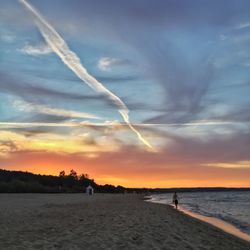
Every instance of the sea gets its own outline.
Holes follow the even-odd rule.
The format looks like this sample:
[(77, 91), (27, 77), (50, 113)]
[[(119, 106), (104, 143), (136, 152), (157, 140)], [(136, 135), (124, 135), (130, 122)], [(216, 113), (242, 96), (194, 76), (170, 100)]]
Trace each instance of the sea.
[[(250, 236), (250, 191), (221, 191), (219, 192), (189, 192), (177, 193), (179, 200), (179, 205), (181, 210), (189, 212), (207, 217), (211, 217), (216, 218), (232, 225), (238, 229), (242, 232)], [(171, 205), (173, 193), (165, 193), (163, 194), (157, 194), (150, 196), (150, 201), (153, 202), (167, 204)]]

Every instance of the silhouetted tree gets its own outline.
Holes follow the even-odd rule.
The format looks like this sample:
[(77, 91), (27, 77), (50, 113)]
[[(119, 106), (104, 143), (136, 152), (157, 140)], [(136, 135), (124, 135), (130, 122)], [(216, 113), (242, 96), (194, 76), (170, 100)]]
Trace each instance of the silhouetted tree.
[(63, 171), (60, 171), (59, 176), (59, 181), (60, 179), (59, 184), (60, 182), (59, 186), (59, 189), (61, 192), (64, 185), (65, 173), (64, 169)]
[(73, 177), (75, 180), (78, 180), (77, 172), (75, 170), (71, 169), (69, 176)]
[(65, 171), (63, 170), (64, 171), (60, 171), (59, 176), (60, 177), (65, 177)]
[(79, 177), (79, 180), (81, 183), (85, 181), (86, 177), (85, 174), (81, 174)]

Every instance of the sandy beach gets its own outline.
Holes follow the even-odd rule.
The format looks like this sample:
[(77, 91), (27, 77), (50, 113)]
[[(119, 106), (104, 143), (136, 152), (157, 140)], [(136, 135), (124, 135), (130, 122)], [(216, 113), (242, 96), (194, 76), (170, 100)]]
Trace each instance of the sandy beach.
[(31, 249), (147, 249), (233, 249), (250, 249), (250, 243), (244, 241), (226, 233), (208, 224), (181, 213), (166, 205), (149, 203), (144, 201), (142, 196), (136, 195), (123, 195), (97, 194), (91, 197), (81, 194), (0, 194), (0, 249), (18, 249), (22, 250)]

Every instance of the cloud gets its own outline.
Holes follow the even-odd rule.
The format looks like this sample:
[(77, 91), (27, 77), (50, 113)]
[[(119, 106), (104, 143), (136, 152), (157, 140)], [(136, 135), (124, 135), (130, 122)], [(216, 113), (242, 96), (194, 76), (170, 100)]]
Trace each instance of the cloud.
[(60, 116), (69, 118), (73, 118), (92, 119), (96, 119), (100, 120), (101, 118), (91, 114), (82, 112), (77, 112), (72, 110), (68, 110), (56, 108), (52, 108), (45, 105), (35, 104), (37, 103), (31, 103), (20, 100), (14, 100), (12, 104), (14, 108), (15, 108), (21, 111), (28, 112), (32, 112), (44, 114), (54, 116)]
[[(100, 32), (100, 37), (107, 38), (107, 34), (112, 36), (112, 44), (119, 43), (131, 49), (133, 53), (139, 54), (141, 62), (137, 67), (146, 78), (151, 80), (162, 88), (163, 103), (160, 104), (163, 112), (158, 122), (176, 122), (178, 121), (187, 122), (193, 119), (204, 110), (204, 102), (209, 88), (213, 82), (217, 73), (214, 67), (211, 57), (214, 53), (209, 46), (205, 46), (204, 42), (215, 39), (218, 31), (225, 27), (230, 25), (232, 15), (225, 11), (231, 12), (233, 3), (226, 7), (222, 4), (209, 4), (205, 6), (198, 1), (192, 1), (190, 4), (184, 3), (180, 9), (180, 3), (171, 1), (158, 1), (155, 4), (150, 1), (139, 1), (131, 3), (127, 2), (109, 0), (104, 3), (101, 1), (94, 2), (88, 1), (81, 3), (74, 1), (67, 5), (72, 12), (76, 13), (77, 19), (74, 24), (79, 27), (85, 22), (87, 27), (93, 25), (97, 29), (96, 33)], [(111, 57), (103, 57), (98, 61), (97, 65), (100, 70), (107, 71), (122, 63), (119, 58)], [(212, 29), (212, 25), (215, 27), (214, 34), (203, 32), (207, 27)], [(244, 9), (241, 4), (239, 8), (237, 5), (237, 16), (240, 12), (238, 9)], [(93, 17), (90, 22), (88, 21), (89, 13), (92, 13)], [(197, 47), (189, 45), (196, 44), (196, 40), (200, 43)], [(78, 31), (77, 38), (81, 35)], [(89, 10), (95, 9), (94, 13)], [(80, 14), (79, 10), (85, 12)], [(179, 37), (179, 33), (184, 35)], [(172, 118), (172, 113), (176, 116)], [(207, 9), (211, 10), (208, 14)], [(204, 36), (202, 40), (199, 37)], [(135, 9), (140, 10), (139, 13)], [(189, 37), (188, 41), (185, 40)]]
[(205, 53), (198, 54), (194, 51), (194, 57), (190, 63), (189, 54), (175, 43), (171, 38), (162, 38), (161, 36), (153, 38), (144, 42), (145, 36), (140, 38), (138, 37), (134, 45), (144, 53), (146, 68), (146, 74), (150, 77), (157, 80), (162, 88), (163, 102), (161, 106), (162, 110), (162, 114), (157, 118), (157, 122), (161, 123), (176, 122), (188, 122), (195, 119), (197, 114), (199, 114), (204, 108), (204, 99), (206, 96), (207, 92), (217, 73), (209, 56)]
[(65, 102), (66, 101), (75, 101), (94, 100), (92, 101), (102, 100), (104, 97), (100, 95), (87, 95), (76, 92), (70, 91), (70, 89), (66, 92), (57, 89), (49, 88), (44, 86), (40, 86), (36, 83), (31, 84), (31, 83), (20, 80), (6, 74), (0, 71), (0, 86), (1, 92), (10, 93), (14, 95), (18, 96), (27, 101), (31, 102), (35, 102), (45, 100), (43, 101), (47, 102), (47, 100), (61, 101)]
[[(5, 128), (5, 131), (11, 131), (16, 133), (20, 135), (20, 134), (28, 138), (31, 137), (36, 137), (41, 135), (42, 134), (54, 134), (52, 135), (58, 134), (56, 135), (61, 134), (61, 135), (69, 133), (70, 131), (64, 128), (60, 127), (39, 126), (29, 127), (22, 127), (14, 126), (16, 127), (10, 126)], [(0, 124), (0, 128), (2, 127)]]
[(13, 141), (9, 139), (10, 140), (0, 140), (0, 157), (5, 155), (7, 153), (13, 152), (11, 153), (18, 151), (18, 147), (17, 146)]
[(124, 65), (128, 64), (128, 60), (121, 59), (115, 58), (104, 57), (100, 58), (97, 64), (97, 66), (100, 70), (105, 71), (109, 71), (113, 68), (112, 67)]
[[(72, 35), (71, 31), (66, 30), (66, 22), (74, 26), (77, 38), (84, 38), (90, 34), (99, 34), (100, 38), (111, 40), (115, 45), (118, 41), (123, 46), (131, 48), (142, 57), (141, 67), (145, 78), (152, 78), (155, 84), (160, 84), (164, 101), (160, 103), (162, 112), (156, 121), (164, 123), (173, 122), (188, 122), (197, 118), (204, 110), (209, 89), (212, 85), (217, 73), (213, 66), (213, 61), (207, 59), (219, 51), (207, 47), (201, 48), (203, 42), (214, 42), (217, 36), (237, 23), (245, 23), (241, 16), (247, 16), (249, 3), (240, 0), (237, 4), (233, 1), (227, 1), (223, 0), (218, 4), (211, 2), (205, 5), (197, 1), (182, 4), (181, 9), (179, 2), (158, 0), (156, 4), (146, 0), (139, 0), (135, 3), (109, 0), (105, 1), (87, 1), (81, 2), (74, 0), (69, 3), (63, 2), (64, 7), (58, 11), (53, 9), (56, 14), (46, 13), (59, 30), (65, 30), (61, 33)], [(63, 20), (65, 10), (74, 13), (74, 17)], [(115, 57), (102, 57), (107, 59), (107, 64), (119, 59)], [(59, 0), (52, 3), (52, 8), (58, 7)], [(105, 67), (108, 71), (116, 64)], [(182, 37), (175, 36), (180, 33), (184, 36)], [(194, 65), (190, 58), (194, 58)], [(186, 37), (191, 37), (187, 42)], [(140, 10), (139, 14), (135, 9)], [(45, 1), (45, 5), (50, 2)], [(94, 25), (94, 30), (90, 31)], [(190, 44), (194, 46), (184, 46)], [(196, 59), (196, 54), (200, 55)]]
[(52, 127), (107, 127), (112, 126), (117, 127), (122, 126), (126, 126), (126, 124), (122, 124), (122, 125), (116, 122), (110, 122), (94, 123), (83, 121), (85, 122), (75, 122), (71, 121), (71, 122), (60, 123), (46, 122), (0, 122), (0, 126), (5, 129), (6, 128), (10, 128), (29, 127), (35, 127), (39, 126)]
[(211, 115), (211, 118), (218, 119), (220, 119), (226, 122), (229, 121), (235, 122), (238, 123), (244, 123), (246, 126), (250, 121), (250, 111), (249, 104), (242, 107), (234, 107), (229, 110), (223, 114), (219, 115)]
[(250, 26), (250, 22), (248, 21), (248, 22), (241, 23), (235, 27), (237, 28), (235, 29), (242, 29), (249, 28)]
[(94, 77), (88, 73), (88, 72), (81, 62), (79, 57), (69, 48), (67, 44), (64, 40), (59, 34), (35, 8), (29, 3), (24, 0), (20, 0), (24, 7), (32, 14), (36, 24), (41, 34), (47, 43), (50, 47), (58, 56), (62, 61), (70, 70), (74, 72), (77, 77), (98, 93), (102, 94), (112, 101), (117, 107), (120, 114), (125, 122), (131, 130), (131, 131), (135, 133), (138, 139), (146, 146), (151, 149), (153, 148), (148, 141), (134, 128), (130, 121), (129, 111), (126, 105), (120, 98), (107, 88), (100, 82)]
[[(221, 79), (225, 77), (226, 71), (218, 71), (214, 64), (214, 60), (230, 50), (228, 46), (221, 46), (220, 35), (233, 27), (237, 23), (242, 22), (242, 17), (248, 17), (250, 4), (246, 1), (240, 1), (236, 2), (232, 0), (227, 1), (223, 0), (218, 3), (212, 1), (206, 4), (196, 0), (182, 4), (178, 1), (170, 1), (160, 0), (156, 3), (149, 0), (139, 0), (135, 2), (125, 2), (112, 0), (102, 1), (86, 1), (80, 3), (74, 0), (67, 4), (67, 10), (75, 13), (75, 18), (69, 20), (77, 27), (85, 26), (83, 34), (79, 28), (75, 36), (79, 39), (86, 36), (86, 31), (101, 39), (106, 39), (112, 45), (121, 44), (126, 54), (128, 47), (133, 51), (127, 54), (134, 53), (140, 56), (141, 62), (138, 66), (145, 78), (152, 80), (154, 84), (159, 84), (162, 89), (163, 102), (161, 104), (162, 114), (157, 118), (157, 122), (167, 123), (172, 122), (188, 122), (196, 119), (203, 114), (208, 104), (207, 99), (209, 90), (216, 85), (220, 84)], [(111, 69), (112, 57), (104, 59), (100, 67), (104, 70)]]
[[(159, 0), (156, 2), (152, 2), (152, 0), (138, 0), (134, 2), (111, 0), (107, 0), (104, 2), (100, 0), (93, 1), (89, 0), (82, 2), (76, 0), (72, 0), (70, 3), (64, 1), (67, 11), (75, 13), (74, 18), (82, 20), (88, 19), (90, 15), (93, 17), (90, 22), (94, 22), (96, 30), (98, 27), (96, 24), (100, 18), (102, 22), (106, 22), (115, 26), (122, 24), (124, 25), (119, 28), (129, 27), (130, 30), (134, 28), (133, 23), (136, 27), (139, 24), (149, 26), (156, 26), (175, 27), (184, 26), (185, 28), (193, 26), (193, 28), (210, 26), (213, 25), (218, 27), (222, 27), (231, 24), (235, 17), (247, 16), (248, 12), (249, 2), (244, 0), (235, 2), (234, 0), (222, 0), (219, 2), (210, 2), (205, 4), (198, 0), (193, 0), (189, 2), (185, 2), (165, 0)], [(123, 23), (125, 18), (127, 22)], [(55, 0), (55, 5), (58, 4)]]
[(108, 83), (118, 83), (116, 84), (123, 82), (129, 82), (133, 83), (141, 78), (138, 76), (133, 75), (121, 76), (122, 75), (118, 76), (119, 75), (115, 76), (104, 76), (100, 75), (96, 77), (98, 78), (96, 79), (100, 79), (98, 80), (105, 82), (105, 84)]
[[(206, 166), (203, 164), (212, 164), (223, 163), (250, 162), (250, 139), (249, 132), (236, 132), (225, 135), (219, 135), (216, 132), (205, 138), (185, 136), (183, 135), (179, 136), (167, 132), (164, 136), (167, 140), (161, 147), (157, 153), (153, 153), (145, 151), (140, 147), (130, 145), (121, 147), (118, 152), (117, 150), (101, 157), (99, 162), (105, 164), (113, 161), (114, 165), (119, 166), (118, 170), (126, 166), (128, 162), (135, 168), (141, 166), (153, 166), (157, 168), (165, 167), (167, 165), (175, 167), (188, 166)], [(59, 124), (43, 123), (19, 123), (13, 123), (5, 124), (3, 122), (3, 130), (8, 126), (23, 128), (29, 128), (51, 127), (49, 126), (60, 128), (74, 127), (79, 129), (72, 133), (72, 138), (69, 133), (65, 133), (61, 138), (67, 137), (67, 140), (64, 140), (57, 146), (62, 148), (72, 139), (80, 139), (82, 135), (86, 134), (86, 131), (83, 133), (85, 125), (93, 131), (97, 128), (96, 132), (100, 131), (100, 137), (95, 135), (90, 132), (91, 130), (87, 130), (89, 136), (83, 139), (87, 142), (89, 137), (94, 137), (97, 142), (101, 142), (103, 147), (109, 146), (111, 142), (113, 143), (116, 137), (114, 134), (107, 134), (109, 141), (107, 137), (101, 140), (101, 136), (105, 136), (105, 130), (109, 128), (111, 133), (114, 133), (115, 129), (123, 129), (127, 127), (118, 125), (120, 127), (116, 128), (116, 124), (94, 124), (82, 123), (79, 127), (78, 123), (65, 123)], [(75, 147), (74, 152), (80, 154), (85, 149), (80, 147)], [(159, 138), (164, 135), (163, 134), (158, 136)], [(122, 136), (118, 138), (122, 140)], [(53, 141), (53, 137), (49, 139)]]
[(19, 49), (20, 52), (24, 54), (32, 56), (47, 55), (51, 53), (52, 53), (52, 51), (47, 45), (43, 44), (38, 45), (34, 46), (32, 45), (26, 44), (23, 48)]
[(0, 36), (0, 40), (4, 41), (2, 42), (10, 43), (15, 42), (13, 41), (17, 38), (12, 34), (3, 34)]
[[(99, 139), (106, 137), (108, 134), (109, 138), (108, 143), (110, 143), (113, 139), (120, 143), (119, 135), (117, 139), (116, 131), (120, 131), (127, 132), (128, 128), (125, 124), (120, 124), (115, 121), (104, 122), (98, 123), (94, 123), (86, 121), (82, 122), (78, 121), (69, 121), (69, 117), (60, 117), (47, 115), (41, 114), (43, 115), (36, 115), (31, 118), (28, 123), (26, 118), (26, 120), (21, 120), (14, 122), (0, 122), (0, 131), (6, 131), (15, 132), (15, 136), (20, 135), (29, 136), (35, 136), (39, 134), (51, 133), (52, 134), (59, 134), (64, 137), (68, 137), (69, 135), (73, 135), (79, 138), (87, 132), (94, 136), (95, 135)], [(105, 138), (104, 145), (107, 138)], [(143, 130), (147, 130), (143, 128)]]
[(217, 163), (209, 163), (203, 165), (207, 166), (224, 168), (246, 168), (250, 169), (250, 161), (236, 161), (238, 162), (226, 163), (221, 162)]
[[(250, 168), (226, 168), (219, 166), (214, 167), (202, 165), (202, 163), (211, 163), (211, 159), (215, 162), (221, 162), (220, 159), (216, 159), (217, 155), (214, 149), (213, 154), (203, 154), (202, 158), (196, 157), (200, 152), (194, 153), (194, 150), (190, 156), (191, 151), (182, 155), (180, 154), (172, 154), (175, 152), (166, 148), (156, 154), (144, 151), (132, 146), (127, 146), (115, 151), (94, 152), (76, 153), (49, 152), (39, 151), (35, 152), (31, 150), (13, 152), (8, 159), (1, 159), (0, 163), (0, 167), (10, 169), (12, 168), (41, 173), (58, 174), (60, 170), (64, 170), (68, 171), (73, 167), (79, 174), (83, 171), (88, 173), (98, 182), (103, 182), (123, 185), (126, 186), (141, 187), (145, 186), (150, 187), (206, 186), (245, 186), (249, 185), (249, 180)], [(224, 150), (221, 144), (218, 153), (225, 154), (228, 147)], [(237, 161), (233, 158), (225, 162), (232, 164)], [(207, 147), (214, 146), (209, 143), (203, 143)], [(89, 157), (88, 154), (95, 154), (95, 157)], [(120, 179), (118, 183), (113, 180)], [(234, 148), (238, 147), (235, 144)]]

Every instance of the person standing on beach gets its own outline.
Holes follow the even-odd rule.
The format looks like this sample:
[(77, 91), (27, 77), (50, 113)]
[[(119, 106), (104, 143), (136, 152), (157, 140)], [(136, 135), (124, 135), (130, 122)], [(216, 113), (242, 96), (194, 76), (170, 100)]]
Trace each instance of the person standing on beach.
[(176, 192), (174, 192), (173, 199), (173, 203), (175, 204), (176, 210), (178, 207), (178, 197)]

